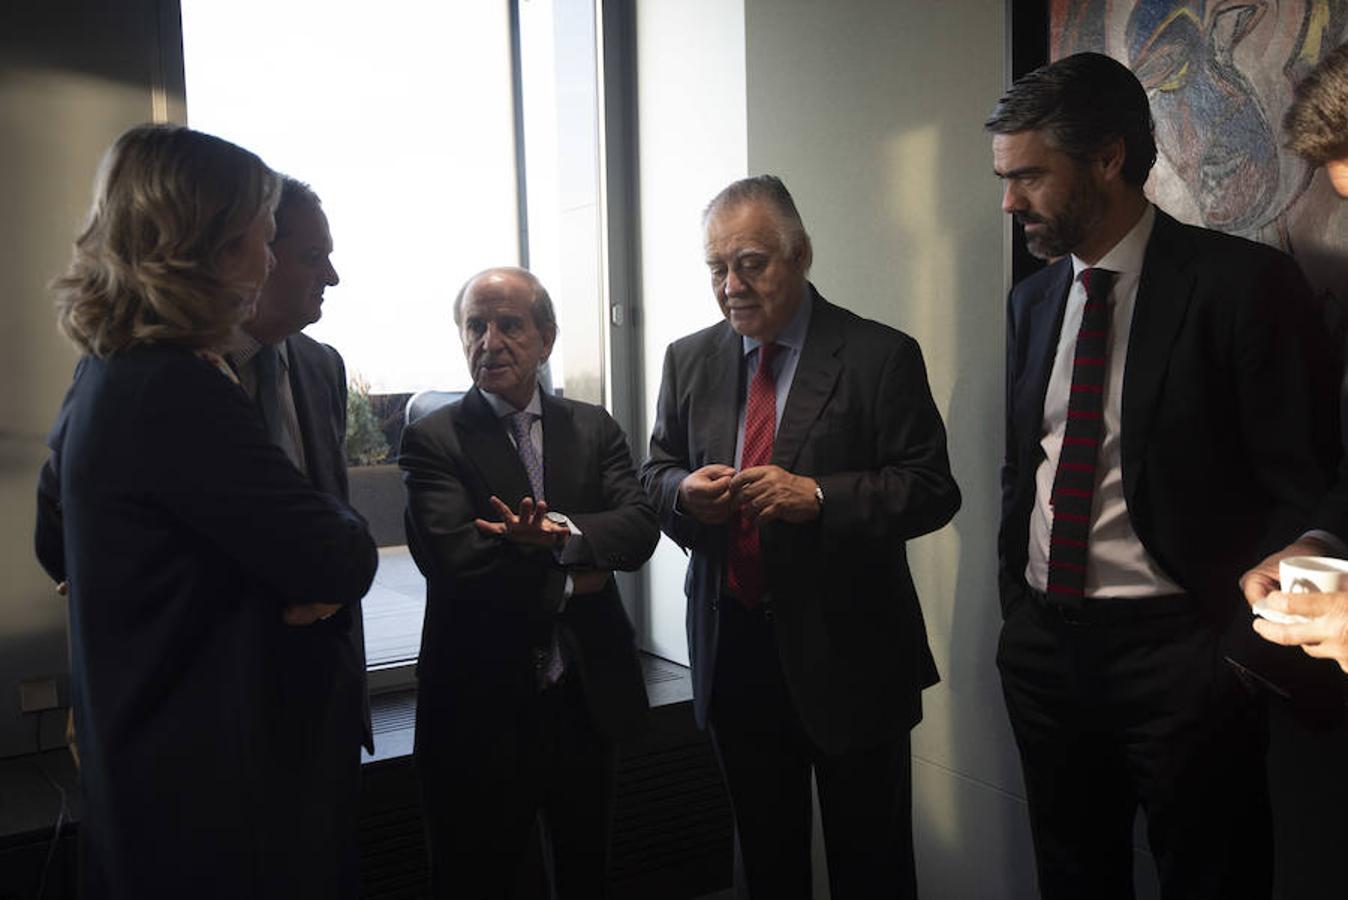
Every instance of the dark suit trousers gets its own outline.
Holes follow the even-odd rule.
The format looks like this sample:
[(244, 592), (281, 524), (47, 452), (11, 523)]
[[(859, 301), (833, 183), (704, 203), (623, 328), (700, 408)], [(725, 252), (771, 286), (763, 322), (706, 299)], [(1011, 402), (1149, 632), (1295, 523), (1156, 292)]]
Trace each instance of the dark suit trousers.
[(1012, 604), (1002, 630), (998, 658), (1008, 710), (1022, 759), (1042, 897), (1046, 900), (1109, 900), (1133, 897), (1132, 828), (1139, 804), (1146, 815), (1148, 837), (1166, 900), (1237, 900), (1270, 897), (1273, 851), (1263, 758), (1266, 741), (1262, 718), (1219, 651), (1218, 638), (1186, 598), (1088, 600), (1082, 610), (1069, 614), (1029, 596)]
[(270, 723), (275, 746), (269, 756), (274, 782), (267, 788), (273, 816), (258, 826), (270, 830), (269, 859), (281, 886), (274, 895), (295, 900), (356, 900), (361, 894), (358, 824), (361, 777), (361, 744), (363, 737), (360, 715), (362, 684), (346, 671), (334, 673), (331, 664), (305, 664), (323, 655), (309, 655), (307, 644), (331, 641), (334, 635), (322, 633), (329, 623), (316, 623), (303, 629), (285, 627), (272, 649), (287, 667), (272, 685), (277, 712)]
[(762, 607), (751, 612), (731, 598), (721, 600), (719, 646), (710, 716), (712, 735), (734, 808), (737, 844), (736, 887), (740, 900), (808, 900), (811, 896), (811, 769), (815, 776), (820, 804), (831, 895), (836, 900), (860, 898), (911, 898), (917, 896), (912, 847), (910, 745), (908, 733), (897, 740), (832, 756), (822, 753), (806, 736), (782, 675), (771, 617)]
[(597, 731), (578, 684), (570, 676), (513, 710), (499, 710), (486, 721), (425, 722), (419, 710), (416, 754), (431, 861), (432, 895), (436, 898), (504, 898), (515, 896), (536, 820), (541, 820), (546, 857), (551, 859), (555, 896), (561, 900), (596, 900), (607, 896), (606, 870), (614, 791), (615, 752), (612, 744)]

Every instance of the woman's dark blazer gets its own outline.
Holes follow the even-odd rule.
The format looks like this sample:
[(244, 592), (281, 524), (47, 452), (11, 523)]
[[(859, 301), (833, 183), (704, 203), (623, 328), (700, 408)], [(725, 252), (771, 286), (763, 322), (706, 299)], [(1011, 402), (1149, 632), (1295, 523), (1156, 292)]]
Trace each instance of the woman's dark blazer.
[(334, 499), (314, 489), (270, 441), (246, 395), (226, 374), (190, 350), (152, 345), (85, 362), (68, 397), (54, 458), (59, 461), (59, 516), (70, 595), (73, 703), (81, 753), (82, 878), (85, 898), (268, 897), (270, 842), (286, 811), (269, 809), (269, 685), (262, 636), (289, 603), (356, 601), (366, 592), (377, 565), (376, 549), (361, 518)]

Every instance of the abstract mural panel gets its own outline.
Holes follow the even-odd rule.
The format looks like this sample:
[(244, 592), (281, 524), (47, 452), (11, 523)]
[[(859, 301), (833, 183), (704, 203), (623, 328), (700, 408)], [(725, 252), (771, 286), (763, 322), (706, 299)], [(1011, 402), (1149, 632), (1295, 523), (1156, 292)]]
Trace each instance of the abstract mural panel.
[(1296, 82), (1329, 50), (1348, 39), (1348, 0), (1050, 0), (1050, 54), (1053, 59), (1085, 50), (1107, 53), (1129, 66), (1146, 88), (1152, 105), (1160, 157), (1147, 188), (1156, 204), (1182, 220), (1268, 242), (1294, 253), (1316, 285), (1342, 299), (1348, 284), (1348, 209), (1332, 194), (1323, 178), (1282, 148), (1281, 121)]

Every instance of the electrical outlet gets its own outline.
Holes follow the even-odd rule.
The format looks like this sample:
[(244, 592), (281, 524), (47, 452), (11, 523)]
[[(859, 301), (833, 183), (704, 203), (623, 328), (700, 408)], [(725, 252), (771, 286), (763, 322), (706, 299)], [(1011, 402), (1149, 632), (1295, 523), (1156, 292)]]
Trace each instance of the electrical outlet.
[(20, 682), (19, 686), (20, 698), (20, 709), (22, 713), (31, 713), (54, 709), (60, 707), (57, 682), (55, 678), (49, 678)]

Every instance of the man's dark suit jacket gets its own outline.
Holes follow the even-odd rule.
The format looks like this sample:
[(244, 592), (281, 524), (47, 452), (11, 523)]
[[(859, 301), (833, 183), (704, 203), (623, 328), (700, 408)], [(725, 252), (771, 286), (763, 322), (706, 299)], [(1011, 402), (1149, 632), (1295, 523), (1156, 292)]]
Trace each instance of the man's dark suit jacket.
[[(1299, 534), (1324, 487), (1325, 463), (1333, 457), (1332, 382), (1323, 361), (1329, 359), (1321, 314), (1296, 263), (1284, 254), (1261, 244), (1180, 223), (1158, 210), (1144, 259), (1128, 346), (1122, 398), (1122, 459), (1124, 494), (1133, 526), (1146, 551), (1173, 580), (1199, 600), (1215, 627), (1224, 627), (1243, 608), (1236, 580), (1249, 566)], [(1074, 268), (1066, 257), (1015, 286), (1009, 298), (1005, 456), (999, 553), (1002, 603), (1004, 611), (1025, 595), (1029, 519), (1035, 499), (1035, 472), (1042, 459), (1043, 405)]]
[[(1348, 544), (1348, 452), (1344, 452), (1341, 457), (1333, 486), (1317, 507), (1312, 517), (1309, 527), (1329, 532)], [(1341, 446), (1348, 451), (1348, 370), (1341, 376), (1339, 399), (1339, 416), (1341, 439)], [(1345, 347), (1344, 357), (1348, 357), (1348, 347)], [(1338, 361), (1342, 363), (1342, 356)]]
[(267, 639), (287, 603), (356, 602), (369, 587), (378, 560), (361, 518), (305, 480), (269, 440), (245, 394), (222, 373), (187, 350), (157, 345), (83, 362), (58, 428), (60, 550), (70, 586), (73, 702), (82, 756), (82, 866), (86, 897), (267, 897), (274, 882), (264, 824), (287, 815), (267, 790), (275, 752)]
[[(312, 702), (325, 704), (332, 726), (327, 733), (353, 736), (373, 753), (373, 746), (367, 689), (362, 609), (359, 602), (353, 602), (327, 620), (304, 629), (278, 627), (279, 657), (295, 675), (309, 674), (315, 694)], [(345, 447), (347, 384), (343, 360), (336, 350), (300, 333), (287, 338), (290, 384), (303, 443), (307, 475), (316, 488), (347, 502), (349, 494)], [(355, 753), (354, 744), (343, 743), (330, 749), (337, 753)]]
[[(524, 467), (501, 422), (476, 387), (461, 400), (426, 415), (405, 428), (400, 456), (408, 491), (407, 529), (411, 553), (427, 580), (427, 600), (420, 657), (417, 740), (419, 751), (470, 723), (479, 733), (515, 720), (537, 690), (534, 651), (547, 648), (556, 622), (570, 677), (577, 677), (597, 727), (610, 739), (621, 740), (639, 731), (646, 721), (647, 702), (632, 629), (612, 578), (600, 593), (572, 597), (559, 614), (565, 577), (550, 549), (522, 546), (478, 533), (473, 519), (500, 520), (488, 499), (494, 495), (517, 511), (522, 498), (532, 494)], [(635, 477), (629, 449), (620, 428), (602, 408), (542, 394), (545, 492), (549, 508), (567, 514), (583, 533), (580, 561), (596, 569), (633, 571), (651, 555), (659, 535), (654, 513)]]
[[(359, 600), (347, 604), (330, 618), (298, 629), (278, 621), (269, 629), (266, 662), (275, 670), (269, 679), (274, 714), (270, 724), (278, 749), (273, 796), (291, 806), (292, 815), (271, 824), (276, 827), (277, 862), (285, 864), (292, 897), (331, 900), (358, 897), (360, 884), (357, 827), (360, 785), (360, 745), (373, 750), (366, 676), (362, 610)], [(290, 386), (303, 446), (306, 475), (315, 488), (346, 502), (349, 496), (345, 448), (347, 386), (343, 360), (337, 351), (300, 333), (286, 338)], [(321, 602), (327, 599), (316, 594), (310, 599)]]
[[(959, 508), (960, 495), (949, 469), (944, 428), (930, 393), (920, 350), (913, 338), (829, 303), (811, 288), (813, 308), (801, 356), (775, 438), (771, 463), (819, 482), (825, 499), (821, 517), (805, 525), (777, 521), (761, 526), (761, 546), (775, 618), (783, 673), (805, 730), (821, 749), (835, 754), (892, 740), (921, 720), (920, 691), (938, 680), (905, 552), (905, 541), (944, 526)], [(712, 463), (735, 465), (738, 409), (744, 392), (742, 338), (723, 322), (673, 343), (667, 351), (650, 450), (641, 477), (656, 506), (664, 532), (692, 554), (685, 585), (696, 716), (704, 727), (713, 687), (728, 526), (705, 526), (676, 510), (679, 484), (692, 471)]]

